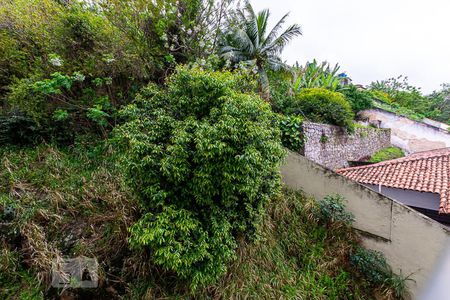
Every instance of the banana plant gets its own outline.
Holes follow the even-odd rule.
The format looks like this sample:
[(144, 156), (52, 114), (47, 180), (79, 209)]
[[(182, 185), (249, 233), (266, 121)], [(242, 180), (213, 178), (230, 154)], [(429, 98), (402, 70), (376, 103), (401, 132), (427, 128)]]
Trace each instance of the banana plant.
[(316, 87), (324, 88), (335, 91), (340, 89), (340, 80), (339, 73), (340, 67), (337, 63), (334, 67), (331, 67), (329, 63), (325, 62), (319, 63), (314, 58), (313, 62), (309, 62), (303, 67), (298, 67), (294, 69), (293, 74), (293, 86), (296, 91), (298, 91), (303, 88), (318, 88)]

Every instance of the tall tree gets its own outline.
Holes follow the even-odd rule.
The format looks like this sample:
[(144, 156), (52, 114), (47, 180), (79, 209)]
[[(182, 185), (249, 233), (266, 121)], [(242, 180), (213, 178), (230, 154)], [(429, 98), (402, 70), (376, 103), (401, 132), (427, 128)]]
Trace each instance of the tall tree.
[(270, 95), (270, 90), (268, 77), (265, 68), (269, 68), (275, 71), (287, 67), (282, 61), (280, 56), (285, 46), (295, 37), (302, 34), (300, 26), (296, 24), (290, 26), (280, 34), (279, 33), (283, 26), (289, 14), (284, 15), (268, 33), (268, 22), (270, 15), (268, 8), (257, 13), (255, 13), (252, 6), (248, 0), (245, 3), (244, 8), (237, 11), (238, 22), (238, 26), (231, 28), (225, 35), (220, 48), (220, 53), (223, 58), (229, 60), (233, 63), (243, 62), (248, 65), (256, 67), (259, 77), (259, 81), (260, 91), (263, 98), (268, 102)]

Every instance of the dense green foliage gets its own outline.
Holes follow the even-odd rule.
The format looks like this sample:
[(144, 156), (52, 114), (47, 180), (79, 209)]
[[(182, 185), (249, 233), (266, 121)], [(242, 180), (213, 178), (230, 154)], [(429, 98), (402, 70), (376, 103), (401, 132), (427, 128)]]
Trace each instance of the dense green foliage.
[[(122, 45), (127, 43), (126, 38), (119, 33), (110, 22), (99, 13), (75, 2), (67, 5), (52, 0), (36, 1), (15, 0), (6, 2), (0, 8), (1, 34), (14, 45), (21, 45), (13, 51), (17, 51), (22, 55), (16, 60), (10, 60), (2, 50), (0, 57), (1, 69), (6, 73), (1, 83), (3, 87), (1, 97), (5, 100), (8, 107), (18, 108), (36, 121), (49, 120), (56, 109), (69, 110), (71, 118), (78, 119), (84, 116), (86, 110), (101, 101), (111, 103), (119, 102), (129, 97), (125, 91), (130, 89), (133, 81), (128, 81), (124, 84), (124, 79), (130, 77), (143, 78), (130, 70), (129, 65), (139, 65), (126, 52)], [(5, 48), (12, 45), (0, 43)], [(21, 68), (26, 63), (27, 68)]]
[[(67, 130), (98, 132), (104, 135), (115, 125), (117, 108), (130, 102), (139, 88), (151, 81), (162, 83), (167, 75), (171, 73), (177, 63), (191, 63), (214, 52), (227, 15), (226, 10), (234, 0), (213, 1), (205, 0), (136, 1), (108, 0), (88, 4), (83, 1), (29, 0), (3, 1), (0, 5), (0, 98), (2, 114), (6, 117), (15, 110), (33, 121), (38, 132), (49, 132), (49, 127), (65, 126)], [(48, 139), (45, 135), (40, 139)]]
[(408, 83), (408, 77), (399, 76), (399, 77), (375, 82), (370, 85), (375, 99), (384, 103), (381, 106), (382, 108), (411, 118), (419, 121), (425, 117), (433, 119), (441, 122), (450, 124), (450, 89), (448, 84), (443, 84), (441, 91), (436, 91), (426, 96), (421, 93), (420, 89), (413, 86)]
[(301, 30), (298, 24), (293, 24), (281, 33), (279, 33), (283, 26), (287, 18), (288, 14), (283, 16), (270, 31), (268, 31), (269, 11), (268, 9), (255, 13), (249, 1), (246, 0), (244, 9), (238, 11), (237, 15), (239, 20), (235, 26), (229, 28), (223, 39), (220, 51), (223, 58), (234, 63), (242, 63), (248, 66), (255, 68), (259, 75), (260, 90), (264, 99), (269, 100), (270, 94), (270, 86), (266, 68), (273, 70), (287, 69), (288, 67), (282, 61), (280, 57), (281, 53), (286, 45), (295, 37), (301, 34)]
[(329, 195), (324, 198), (318, 202), (317, 210), (315, 214), (318, 218), (320, 220), (326, 224), (335, 223), (341, 223), (348, 226), (352, 225), (354, 220), (354, 216), (350, 213), (345, 210), (345, 202), (344, 204), (345, 199), (339, 195), (335, 194), (333, 195)]
[(371, 93), (363, 90), (359, 90), (356, 86), (352, 85), (348, 85), (340, 91), (345, 95), (345, 97), (350, 104), (354, 113), (358, 113), (360, 111), (368, 109), (372, 107), (372, 97)]
[(315, 122), (327, 123), (337, 125), (345, 128), (351, 131), (353, 127), (353, 119), (354, 115), (349, 103), (341, 93), (335, 92), (320, 88), (314, 88), (310, 89), (302, 89), (296, 96), (292, 102), (287, 106), (286, 111), (287, 114), (291, 114), (305, 116), (309, 119)]
[(185, 278), (191, 280), (193, 288), (213, 282), (226, 272), (226, 265), (233, 258), (236, 247), (236, 233), (249, 237), (255, 232), (267, 202), (278, 190), (280, 186), (278, 168), (284, 154), (281, 144), (279, 129), (273, 124), (274, 116), (269, 106), (256, 95), (243, 93), (254, 87), (244, 74), (234, 74), (227, 72), (213, 72), (196, 69), (179, 68), (169, 80), (164, 90), (151, 85), (143, 90), (134, 103), (123, 110), (128, 122), (115, 129), (115, 136), (124, 151), (123, 163), (128, 181), (141, 200), (144, 214), (141, 220), (131, 228), (131, 245), (150, 247), (155, 262)]
[(279, 125), (282, 136), (281, 137), (282, 142), (283, 146), (291, 150), (296, 152), (300, 152), (304, 146), (305, 138), (302, 132), (302, 128), (303, 118), (296, 116), (288, 116), (280, 115)]
[(358, 246), (350, 256), (351, 264), (356, 267), (358, 271), (366, 277), (368, 281), (375, 285), (380, 285), (384, 286), (386, 290), (391, 290), (386, 294), (391, 294), (397, 298), (404, 298), (407, 294), (406, 282), (411, 279), (393, 273), (384, 256), (381, 252), (368, 249)]
[(404, 157), (405, 153), (399, 148), (395, 147), (388, 147), (381, 150), (376, 153), (370, 158), (369, 162), (376, 163), (388, 160)]

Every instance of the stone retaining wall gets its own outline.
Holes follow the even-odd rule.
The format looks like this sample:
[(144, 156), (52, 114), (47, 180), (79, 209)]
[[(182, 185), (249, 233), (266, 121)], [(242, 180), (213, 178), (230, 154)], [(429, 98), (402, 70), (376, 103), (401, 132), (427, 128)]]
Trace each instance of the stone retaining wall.
[(305, 143), (303, 153), (305, 157), (329, 169), (335, 169), (349, 166), (348, 161), (357, 161), (371, 156), (378, 151), (391, 145), (390, 140), (390, 129), (381, 129), (370, 127), (356, 127), (354, 133), (350, 135), (343, 129), (337, 126), (307, 122), (303, 122), (303, 133), (305, 137)]

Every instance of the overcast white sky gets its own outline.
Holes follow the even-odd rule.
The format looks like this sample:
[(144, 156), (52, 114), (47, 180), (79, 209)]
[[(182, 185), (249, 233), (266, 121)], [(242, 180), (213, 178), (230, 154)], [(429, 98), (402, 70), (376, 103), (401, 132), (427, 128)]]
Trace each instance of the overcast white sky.
[(286, 12), (291, 12), (287, 24), (298, 23), (302, 27), (303, 35), (288, 45), (282, 57), (290, 63), (298, 62), (302, 64), (315, 58), (333, 63), (339, 63), (343, 71), (350, 75), (355, 83), (368, 84), (372, 81), (384, 79), (402, 74), (408, 76), (411, 83), (422, 88), (425, 93), (438, 89), (441, 83), (450, 82), (450, 0), (345, 0), (251, 0), (255, 10), (270, 8), (272, 22), (278, 21)]

